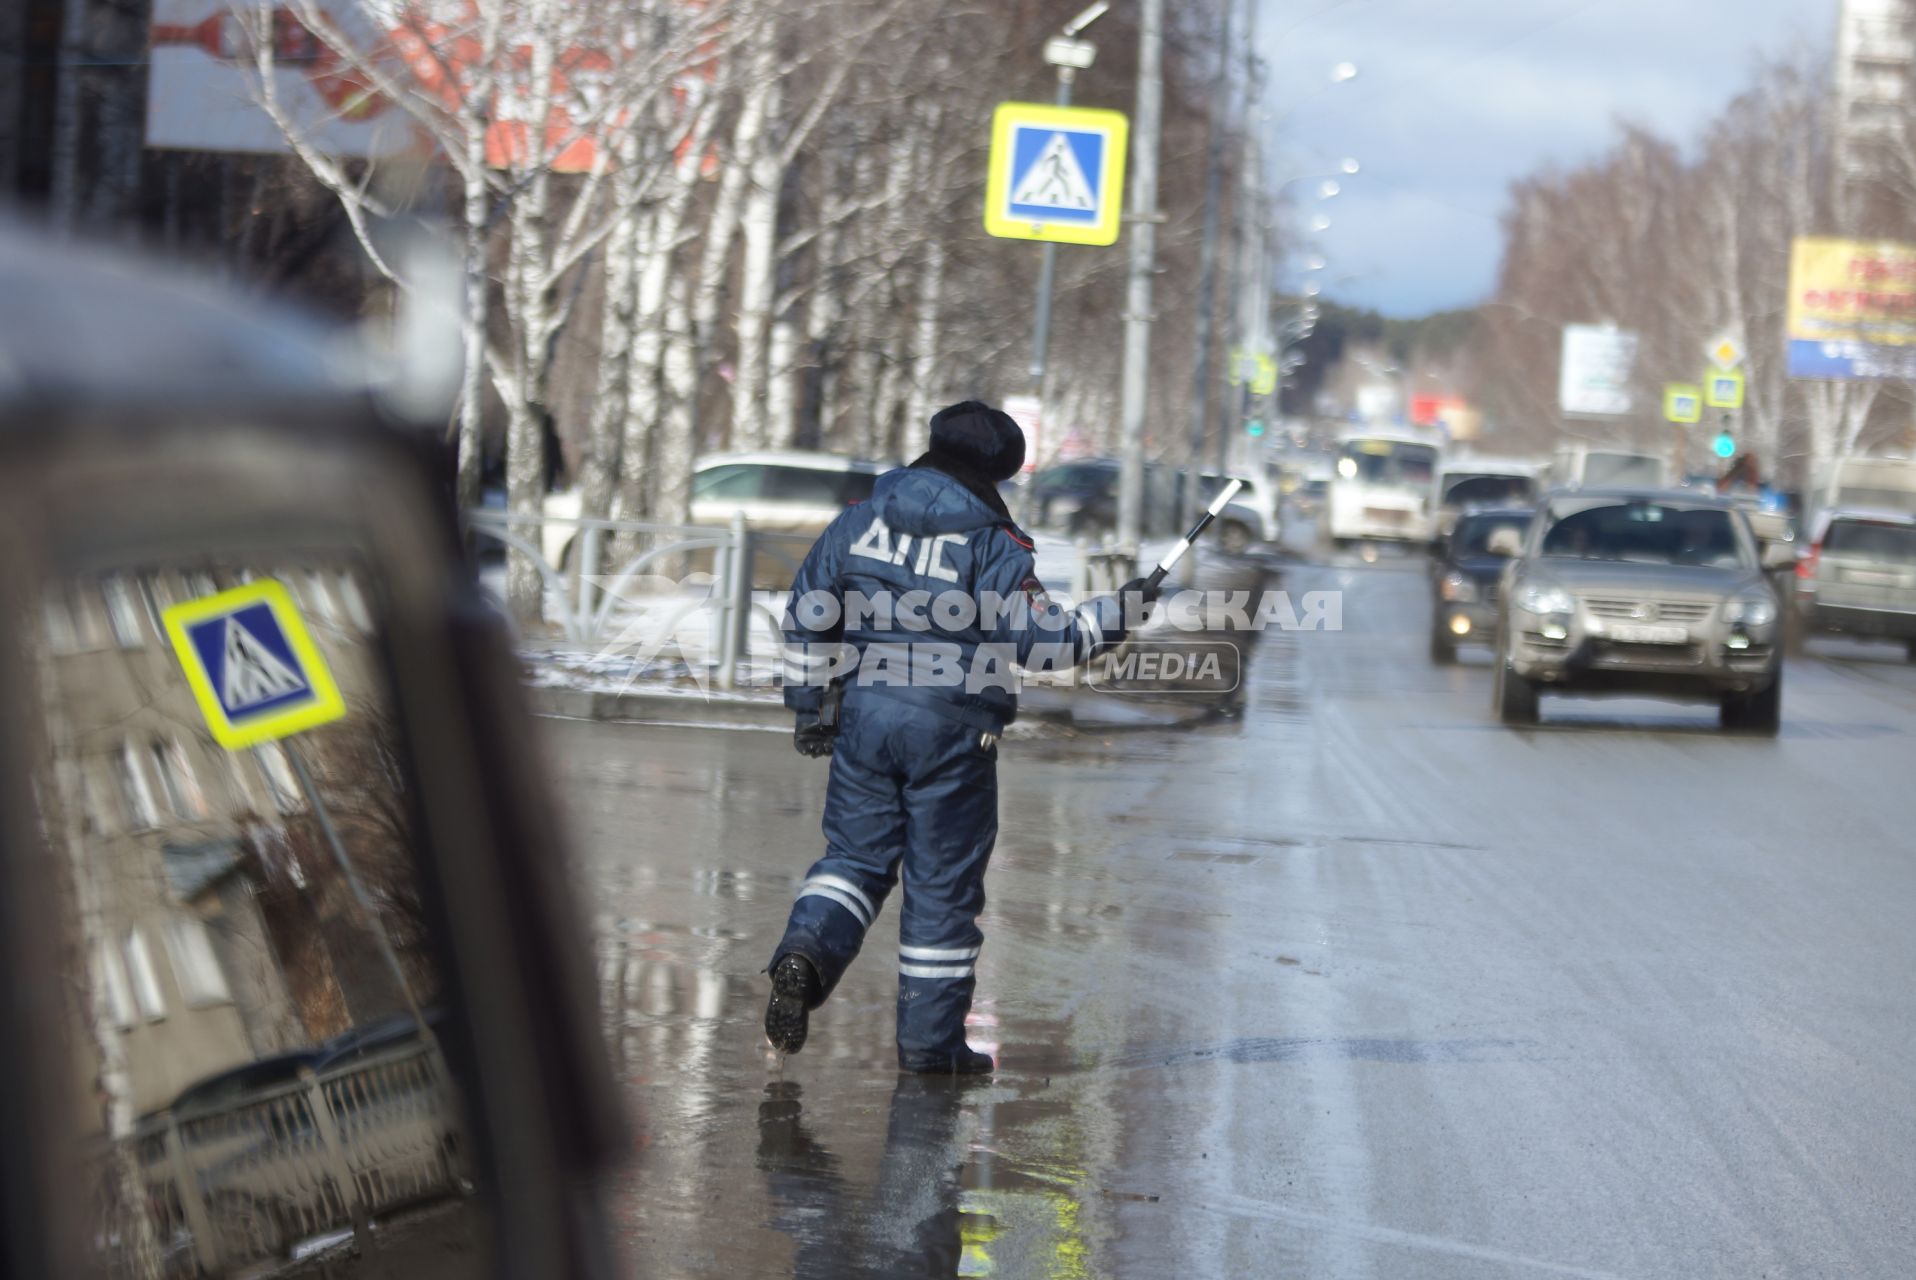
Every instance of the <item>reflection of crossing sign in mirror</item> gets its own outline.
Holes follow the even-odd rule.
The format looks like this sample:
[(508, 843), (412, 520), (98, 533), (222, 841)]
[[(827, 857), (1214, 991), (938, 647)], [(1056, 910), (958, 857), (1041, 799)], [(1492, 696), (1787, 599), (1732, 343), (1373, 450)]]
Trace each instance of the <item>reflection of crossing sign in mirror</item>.
[(218, 594), (174, 605), (164, 612), (164, 625), (214, 739), (229, 750), (291, 735), (345, 716), (344, 702), (287, 589), (278, 581), (263, 579)]
[(995, 111), (984, 229), (998, 237), (1098, 245), (1110, 245), (1118, 239), (1128, 122), (1123, 114), (1106, 110), (1003, 102)]

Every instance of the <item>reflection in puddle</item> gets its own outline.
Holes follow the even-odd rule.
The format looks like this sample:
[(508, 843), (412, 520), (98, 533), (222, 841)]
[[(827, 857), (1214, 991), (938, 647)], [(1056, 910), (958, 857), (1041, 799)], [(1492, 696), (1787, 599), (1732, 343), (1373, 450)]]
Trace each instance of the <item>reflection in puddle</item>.
[(993, 1184), (990, 1153), (972, 1140), (990, 1125), (991, 1087), (960, 1079), (901, 1076), (890, 1096), (883, 1148), (866, 1168), (858, 1169), (829, 1150), (804, 1115), (801, 1085), (780, 1080), (768, 1084), (759, 1107), (759, 1141), (756, 1162), (773, 1204), (772, 1226), (794, 1241), (793, 1274), (801, 1280), (847, 1277), (1034, 1275), (1071, 1280), (1088, 1275), (1075, 1186)]

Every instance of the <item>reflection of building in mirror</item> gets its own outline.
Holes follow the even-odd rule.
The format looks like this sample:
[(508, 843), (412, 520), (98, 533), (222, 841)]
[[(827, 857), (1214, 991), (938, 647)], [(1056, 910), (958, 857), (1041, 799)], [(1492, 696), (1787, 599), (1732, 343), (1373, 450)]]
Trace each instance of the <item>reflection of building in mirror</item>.
[(355, 572), (324, 567), (276, 571), (349, 709), (341, 721), (233, 751), (215, 744), (162, 620), (168, 608), (252, 582), (255, 572), (209, 564), (69, 580), (44, 593), (41, 663), (48, 766), (39, 777), (43, 824), (65, 859), (73, 971), (77, 1096), (87, 1100), (74, 1126), (101, 1155), (101, 1241), (132, 1274), (247, 1271), (381, 1218), (382, 1240), (406, 1242), (389, 1220), (398, 1213), (457, 1270), (407, 1274), (464, 1274), (473, 1262), (463, 1198), (470, 1187), (458, 1112), (436, 1039), (440, 990), (415, 879), (403, 759), (371, 639), (368, 592)]

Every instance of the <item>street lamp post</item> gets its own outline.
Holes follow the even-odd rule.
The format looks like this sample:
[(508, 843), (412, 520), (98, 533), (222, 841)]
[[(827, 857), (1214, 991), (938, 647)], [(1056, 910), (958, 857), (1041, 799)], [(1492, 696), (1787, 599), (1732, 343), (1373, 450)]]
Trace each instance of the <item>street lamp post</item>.
[[(1070, 106), (1076, 73), (1091, 66), (1095, 57), (1095, 46), (1077, 37), (1109, 8), (1109, 0), (1099, 0), (1083, 11), (1062, 29), (1062, 34), (1046, 41), (1043, 53), (1046, 62), (1057, 69), (1056, 105), (1062, 107)], [(1046, 242), (1042, 248), (1029, 372), (1033, 382), (1033, 394), (1042, 401), (1048, 354), (1048, 343), (1058, 248), (1056, 242)]]
[(1136, 556), (1142, 532), (1143, 467), (1142, 449), (1148, 388), (1152, 277), (1155, 266), (1159, 137), (1162, 100), (1162, 53), (1164, 0), (1140, 0), (1140, 47), (1132, 177), (1132, 213), (1121, 400), (1122, 448), (1118, 508), (1119, 538), (1127, 555)]
[(1230, 41), (1237, 0), (1230, 0), (1221, 7), (1218, 70), (1208, 144), (1195, 333), (1195, 365), (1192, 418), (1188, 448), (1189, 461), (1180, 496), (1180, 526), (1188, 524), (1201, 500), (1199, 475), (1205, 443), (1210, 431), (1211, 368), (1224, 143), (1224, 118), (1230, 106)]

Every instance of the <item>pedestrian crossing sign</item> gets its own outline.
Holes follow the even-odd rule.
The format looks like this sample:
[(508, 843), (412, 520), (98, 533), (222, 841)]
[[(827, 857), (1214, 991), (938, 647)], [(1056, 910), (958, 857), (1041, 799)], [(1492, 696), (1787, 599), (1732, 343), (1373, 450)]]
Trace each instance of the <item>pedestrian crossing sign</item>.
[(1118, 240), (1129, 121), (1121, 112), (1006, 101), (997, 107), (994, 116), (984, 224), (987, 233), (996, 237), (1108, 246)]
[(1744, 404), (1745, 384), (1744, 376), (1740, 372), (1718, 370), (1710, 372), (1705, 383), (1707, 405), (1713, 408), (1740, 409)]
[(163, 612), (163, 623), (212, 736), (224, 748), (235, 750), (294, 734), (345, 717), (345, 703), (307, 629), (290, 592), (277, 580), (259, 579), (228, 591), (172, 605)]

